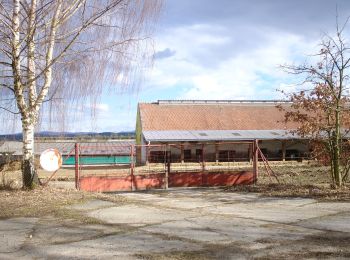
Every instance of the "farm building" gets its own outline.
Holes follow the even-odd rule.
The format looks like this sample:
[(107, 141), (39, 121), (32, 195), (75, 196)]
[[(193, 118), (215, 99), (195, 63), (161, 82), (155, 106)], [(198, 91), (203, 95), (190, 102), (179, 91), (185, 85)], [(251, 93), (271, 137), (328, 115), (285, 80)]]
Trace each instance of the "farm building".
[[(131, 153), (130, 147), (135, 144), (133, 140), (125, 140), (121, 141), (117, 140), (115, 141), (101, 141), (79, 142), (80, 163), (86, 165), (113, 164), (129, 164), (131, 159), (130, 157)], [(40, 156), (41, 153), (47, 149), (54, 148), (58, 150), (63, 155), (63, 165), (75, 165), (74, 149), (76, 141), (70, 140), (59, 140), (57, 141), (36, 141), (34, 151), (36, 156)], [(5, 158), (19, 159), (22, 154), (22, 142), (18, 141), (2, 141), (0, 144), (0, 162), (5, 160)]]
[(256, 100), (246, 101), (226, 100), (228, 101), (216, 100), (161, 100), (153, 103), (140, 103), (138, 107), (136, 127), (136, 144), (139, 145), (136, 156), (138, 164), (144, 164), (164, 161), (166, 156), (172, 162), (197, 162), (201, 160), (209, 162), (250, 161), (252, 157), (252, 148), (251, 143), (256, 140), (260, 149), (268, 160), (299, 160), (309, 156), (308, 142), (289, 132), (298, 126), (294, 123), (284, 123), (284, 113), (275, 106), (280, 105), (288, 109), (291, 103), (282, 101), (260, 101)]

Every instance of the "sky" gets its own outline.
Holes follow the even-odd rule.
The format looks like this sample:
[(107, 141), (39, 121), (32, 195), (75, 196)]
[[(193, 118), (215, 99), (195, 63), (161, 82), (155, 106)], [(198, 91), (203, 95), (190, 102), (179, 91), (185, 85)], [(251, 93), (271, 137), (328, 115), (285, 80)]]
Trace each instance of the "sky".
[(278, 90), (294, 91), (298, 80), (280, 69), (278, 65), (302, 63), (318, 50), (318, 44), (323, 35), (334, 33), (336, 21), (336, 10), (338, 10), (339, 21), (343, 23), (350, 14), (350, 1), (346, 0), (219, 0), (165, 0), (163, 11), (157, 25), (153, 38), (155, 54), (153, 67), (148, 70), (137, 90), (123, 94), (104, 93), (98, 102), (95, 119), (87, 118), (69, 126), (67, 131), (133, 131), (135, 127), (137, 106), (138, 102), (151, 102), (163, 99), (281, 99), (282, 95)]

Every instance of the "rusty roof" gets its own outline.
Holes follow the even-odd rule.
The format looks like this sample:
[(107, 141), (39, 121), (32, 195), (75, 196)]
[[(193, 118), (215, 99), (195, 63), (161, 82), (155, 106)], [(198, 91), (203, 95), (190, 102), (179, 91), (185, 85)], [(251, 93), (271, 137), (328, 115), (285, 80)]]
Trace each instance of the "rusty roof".
[(142, 130), (147, 131), (189, 130), (279, 130), (285, 130), (294, 129), (298, 126), (294, 123), (284, 123), (284, 113), (275, 106), (280, 104), (288, 109), (291, 103), (276, 101), (257, 101), (243, 102), (237, 101), (233, 102), (210, 102), (206, 101), (198, 102), (173, 102), (163, 102), (153, 103), (139, 103), (139, 109), (140, 113)]

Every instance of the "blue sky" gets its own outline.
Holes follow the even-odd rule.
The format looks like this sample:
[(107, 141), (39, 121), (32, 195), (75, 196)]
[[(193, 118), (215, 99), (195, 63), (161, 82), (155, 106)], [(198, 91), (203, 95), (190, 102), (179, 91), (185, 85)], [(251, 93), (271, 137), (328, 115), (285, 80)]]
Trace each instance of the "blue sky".
[[(165, 0), (165, 5), (154, 36), (155, 59), (153, 67), (143, 75), (144, 79), (136, 91), (120, 94), (109, 92), (104, 93), (98, 103), (94, 120), (88, 117), (67, 125), (66, 131), (113, 131), (134, 130), (135, 124), (137, 103), (157, 101), (159, 99), (279, 99), (282, 95), (275, 89), (294, 90), (297, 80), (279, 69), (278, 65), (304, 62), (308, 55), (318, 50), (317, 45), (324, 33), (333, 33), (335, 28), (336, 7), (338, 8), (339, 20), (343, 22), (350, 13), (350, 1), (344, 0), (232, 0)], [(59, 130), (54, 127), (46, 130)]]

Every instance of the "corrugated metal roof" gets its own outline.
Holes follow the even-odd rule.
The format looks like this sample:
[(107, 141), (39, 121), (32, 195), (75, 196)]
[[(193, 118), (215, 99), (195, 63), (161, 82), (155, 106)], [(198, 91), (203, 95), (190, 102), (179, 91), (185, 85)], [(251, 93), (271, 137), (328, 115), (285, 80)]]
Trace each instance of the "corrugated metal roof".
[[(108, 142), (80, 142), (80, 151), (82, 155), (126, 155), (130, 154), (130, 146), (136, 143), (133, 141), (112, 141)], [(75, 142), (36, 142), (34, 151), (36, 155), (40, 155), (43, 151), (47, 149), (54, 148), (58, 149), (62, 155), (68, 155), (74, 148)], [(10, 153), (16, 155), (22, 155), (22, 142), (16, 141), (4, 141), (0, 146), (0, 153)]]
[(281, 140), (294, 139), (299, 138), (298, 136), (293, 134), (286, 130), (176, 130), (174, 131), (143, 131), (143, 134), (146, 141), (155, 142), (188, 141), (241, 141), (258, 139), (261, 140)]

